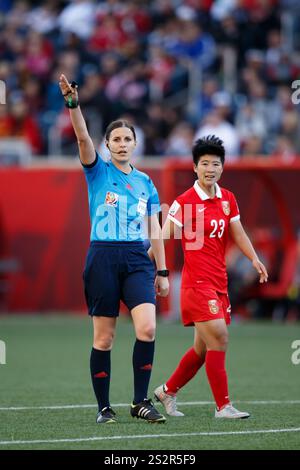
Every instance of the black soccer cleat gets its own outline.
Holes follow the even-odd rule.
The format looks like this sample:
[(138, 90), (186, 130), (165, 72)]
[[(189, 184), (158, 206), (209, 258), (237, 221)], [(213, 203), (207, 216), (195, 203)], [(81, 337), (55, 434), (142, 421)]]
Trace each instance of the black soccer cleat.
[(157, 411), (152, 402), (151, 399), (144, 399), (143, 401), (137, 404), (131, 404), (131, 407), (130, 412), (132, 417), (140, 418), (150, 423), (165, 423), (166, 419), (164, 416)]
[(111, 407), (105, 407), (97, 414), (96, 421), (97, 424), (104, 424), (115, 423), (117, 422), (116, 415), (116, 414)]

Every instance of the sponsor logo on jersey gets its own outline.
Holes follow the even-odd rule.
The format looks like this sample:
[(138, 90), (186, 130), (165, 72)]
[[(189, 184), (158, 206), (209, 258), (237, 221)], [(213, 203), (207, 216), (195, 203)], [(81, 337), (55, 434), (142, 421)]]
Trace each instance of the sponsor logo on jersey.
[(209, 309), (212, 314), (217, 314), (219, 311), (218, 301), (215, 299), (211, 300), (209, 300), (208, 303)]
[(230, 209), (230, 205), (229, 201), (221, 201), (222, 205), (223, 211), (226, 216), (230, 215), (231, 210)]
[(119, 195), (113, 192), (108, 191), (106, 194), (105, 200), (105, 204), (114, 207), (116, 207), (119, 199)]

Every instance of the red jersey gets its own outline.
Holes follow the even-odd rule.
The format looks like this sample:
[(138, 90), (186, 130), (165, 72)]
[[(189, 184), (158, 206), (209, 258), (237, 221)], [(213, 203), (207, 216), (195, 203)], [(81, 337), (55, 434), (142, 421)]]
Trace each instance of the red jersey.
[(184, 264), (182, 276), (182, 288), (193, 287), (211, 287), (221, 293), (227, 293), (227, 276), (225, 260), (225, 250), (228, 238), (228, 234), (229, 224), (240, 219), (238, 206), (234, 195), (229, 191), (216, 185), (216, 196), (212, 199), (202, 190), (196, 181), (194, 186), (181, 195), (176, 198), (171, 207), (167, 217), (182, 229), (180, 234), (184, 253)]

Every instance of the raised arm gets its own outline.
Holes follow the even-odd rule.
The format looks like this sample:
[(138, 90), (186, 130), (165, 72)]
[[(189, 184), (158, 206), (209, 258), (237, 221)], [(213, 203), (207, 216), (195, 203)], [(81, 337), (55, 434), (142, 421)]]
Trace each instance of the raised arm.
[(82, 114), (80, 107), (78, 103), (78, 96), (77, 85), (70, 84), (64, 74), (60, 74), (59, 83), (60, 89), (64, 98), (65, 102), (69, 104), (69, 108), (70, 116), (73, 128), (77, 139), (79, 150), (80, 159), (83, 164), (90, 164), (94, 162), (95, 158), (95, 150), (94, 145), (90, 136), (87, 129), (86, 123)]

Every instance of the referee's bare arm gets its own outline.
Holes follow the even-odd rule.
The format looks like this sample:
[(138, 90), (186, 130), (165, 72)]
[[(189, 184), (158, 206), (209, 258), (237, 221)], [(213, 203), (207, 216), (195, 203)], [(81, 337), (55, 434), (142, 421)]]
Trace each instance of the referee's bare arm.
[[(157, 214), (155, 214), (147, 217), (149, 238), (151, 245), (153, 255), (153, 259), (155, 259), (156, 265), (158, 270), (162, 270), (166, 269), (166, 265), (165, 254), (163, 239), (162, 230), (160, 226)], [(149, 250), (148, 253), (149, 255)]]
[[(87, 129), (86, 123), (83, 116), (79, 106), (73, 109), (69, 108), (71, 122), (77, 139), (79, 150), (80, 159), (82, 163), (87, 165), (93, 163), (95, 159), (95, 150), (94, 145), (90, 136)], [(59, 85), (63, 96), (71, 95), (73, 99), (78, 100), (78, 93), (76, 87), (71, 87), (71, 85), (64, 74), (61, 74), (59, 80)]]
[[(162, 229), (162, 237), (164, 244), (165, 245), (166, 245), (168, 241), (174, 237), (175, 229), (175, 225), (168, 217), (165, 221), (165, 222)], [(148, 250), (148, 254), (151, 260), (154, 261), (154, 255), (152, 245)]]
[[(149, 238), (151, 245), (156, 264), (157, 270), (165, 270), (166, 268), (165, 252), (164, 247), (162, 232), (159, 222), (157, 214), (153, 214), (155, 215), (148, 216), (148, 228)], [(167, 277), (162, 277), (157, 275), (155, 279), (155, 286), (156, 294), (163, 297), (167, 296), (169, 291), (169, 282)]]

